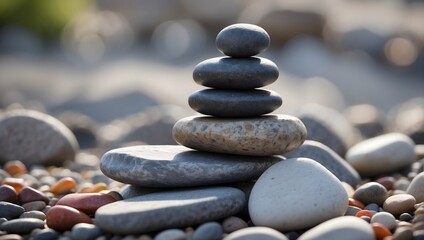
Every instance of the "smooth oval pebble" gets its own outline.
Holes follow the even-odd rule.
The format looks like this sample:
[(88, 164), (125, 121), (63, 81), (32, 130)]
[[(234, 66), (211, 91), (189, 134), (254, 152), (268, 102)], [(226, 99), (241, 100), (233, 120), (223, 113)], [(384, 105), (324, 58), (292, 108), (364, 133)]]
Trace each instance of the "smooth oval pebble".
[(91, 218), (84, 213), (74, 208), (66, 206), (53, 206), (47, 213), (46, 218), (46, 222), (47, 226), (56, 230), (61, 231), (71, 230), (73, 226), (79, 223), (92, 223)]
[(26, 167), (22, 162), (18, 160), (13, 160), (15, 161), (8, 161), (3, 167), (3, 169), (7, 172), (12, 176), (15, 176), (24, 174), (27, 172), (27, 168)]
[(416, 202), (415, 198), (412, 195), (408, 194), (399, 194), (388, 197), (387, 199), (386, 199), (383, 205), (384, 210), (394, 215), (394, 216), (398, 216), (402, 214), (402, 213), (406, 213), (414, 209), (414, 206)]
[(58, 239), (59, 235), (59, 233), (52, 229), (48, 228), (46, 229), (42, 229), (33, 234), (31, 234), (31, 239), (34, 240), (54, 240)]
[(169, 230), (165, 230), (159, 233), (155, 236), (154, 240), (185, 240), (187, 236), (185, 232), (179, 229), (167, 229)]
[(371, 219), (371, 223), (379, 223), (386, 227), (387, 229), (391, 230), (395, 228), (396, 228), (397, 224), (395, 217), (390, 213), (386, 212), (379, 212), (375, 214), (374, 214)]
[(57, 195), (59, 195), (64, 194), (69, 192), (77, 186), (77, 184), (75, 180), (73, 178), (69, 177), (65, 177), (63, 178), (62, 178), (57, 182), (51, 186), (50, 191), (51, 192)]
[(73, 194), (69, 194), (61, 198), (55, 205), (63, 205), (67, 206), (72, 207), (85, 213), (89, 215), (94, 214), (97, 209), (104, 205), (112, 203), (118, 201), (109, 194), (93, 193), (75, 193)]
[(398, 170), (411, 164), (415, 161), (414, 143), (408, 136), (398, 133), (389, 133), (365, 140), (351, 147), (346, 154), (346, 159), (358, 172), (362, 176), (375, 176), (382, 174), (389, 173)]
[(382, 206), (384, 202), (387, 198), (388, 197), (388, 193), (385, 187), (382, 185), (378, 183), (374, 182), (369, 182), (364, 184), (357, 188), (353, 196), (354, 199), (358, 200), (367, 205), (371, 203), (375, 203), (381, 206)]
[(71, 233), (72, 239), (85, 240), (90, 240), (95, 239), (100, 236), (102, 235), (102, 230), (97, 226), (93, 224), (83, 223), (78, 223), (72, 227)]
[(306, 137), (306, 128), (300, 120), (294, 117), (286, 115), (269, 115), (261, 117), (236, 119), (228, 119), (205, 117), (188, 117), (180, 120), (173, 126), (173, 136), (176, 141), (182, 145), (196, 150), (232, 154), (258, 156), (266, 156), (282, 154), (298, 147), (303, 143)]
[(341, 240), (339, 239), (348, 240), (375, 240), (373, 231), (370, 225), (366, 222), (356, 217), (348, 216), (344, 216), (329, 220), (307, 231), (298, 238), (298, 240)]
[(16, 191), (12, 186), (6, 185), (1, 185), (0, 188), (0, 201), (3, 201), (13, 203), (17, 203), (18, 201), (18, 196)]
[(226, 27), (219, 32), (216, 38), (216, 44), (218, 49), (223, 53), (228, 56), (235, 57), (248, 57), (256, 55), (265, 50), (269, 46), (270, 42), (270, 38), (267, 32), (262, 28), (256, 25), (243, 23), (238, 23)]
[(47, 206), (45, 202), (43, 201), (32, 201), (34, 202), (29, 202), (22, 205), (22, 206), (25, 210), (26, 211), (31, 211), (35, 210), (40, 211), (42, 210)]
[(12, 219), (15, 218), (19, 217), (25, 210), (24, 208), (18, 205), (12, 203), (6, 202), (0, 202), (0, 218)]
[(9, 161), (18, 159), (28, 166), (36, 164), (55, 165), (62, 165), (64, 161), (74, 159), (76, 153), (79, 148), (76, 138), (73, 134), (63, 123), (49, 115), (39, 112), (31, 110), (14, 110), (3, 114), (0, 118), (0, 163), (5, 163)]
[(21, 234), (25, 234), (29, 233), (33, 230), (39, 228), (41, 229), (44, 228), (44, 224), (45, 224), (43, 220), (31, 218), (23, 218), (19, 219), (14, 219), (6, 222), (0, 225), (0, 231), (5, 231), (9, 233)]
[(257, 239), (266, 240), (288, 240), (288, 238), (283, 234), (271, 228), (259, 226), (255, 226), (257, 227), (251, 227), (238, 230), (230, 234), (223, 238), (223, 240), (259, 240)]
[(245, 204), (245, 196), (243, 192), (238, 189), (229, 187), (210, 187), (206, 188), (186, 189), (153, 193), (120, 201), (106, 205), (98, 209), (95, 215), (95, 221), (97, 225), (109, 232), (120, 234), (137, 234), (150, 232), (173, 228), (190, 226), (227, 217), (239, 212)]
[(394, 233), (393, 235), (393, 239), (396, 240), (413, 240), (413, 230), (407, 227), (398, 227)]
[(193, 71), (193, 78), (196, 83), (208, 87), (219, 89), (231, 89), (248, 90), (266, 86), (276, 81), (279, 75), (279, 71), (277, 65), (273, 62), (265, 58), (254, 57), (250, 58), (238, 58), (218, 57), (205, 60), (196, 65)]
[(255, 225), (265, 226), (273, 228), (280, 231), (289, 231), (305, 229), (312, 227), (329, 219), (344, 215), (348, 207), (348, 196), (341, 183), (334, 175), (321, 165), (315, 161), (307, 158), (292, 158), (277, 163), (264, 172), (256, 182), (251, 193), (248, 206), (251, 219)]
[(222, 238), (223, 230), (220, 224), (216, 222), (206, 222), (208, 223), (204, 223), (201, 225), (196, 229), (191, 237), (192, 240), (221, 240)]
[(34, 210), (35, 211), (31, 211), (25, 212), (19, 216), (21, 217), (19, 218), (34, 218), (39, 219), (44, 221), (46, 219), (46, 215), (43, 212)]
[(222, 225), (223, 231), (226, 233), (231, 233), (238, 230), (249, 227), (248, 226), (247, 223), (242, 219), (238, 217), (232, 216), (223, 220)]
[(44, 201), (47, 205), (49, 202), (49, 198), (42, 192), (38, 190), (31, 187), (24, 187), (19, 193), (19, 199), (22, 204), (35, 201)]
[(424, 201), (424, 172), (422, 172), (415, 176), (409, 185), (406, 191), (407, 193), (411, 195), (415, 198), (417, 203), (420, 203)]
[(217, 117), (231, 118), (244, 117), (255, 117), (272, 112), (282, 105), (282, 98), (274, 91), (260, 89), (248, 90), (233, 90), (211, 89), (206, 89), (195, 92), (191, 94), (188, 100), (189, 106), (194, 110), (200, 113)]
[[(282, 160), (283, 158), (277, 156), (257, 157), (252, 157), (220, 154), (195, 151), (182, 146), (172, 145), (146, 145), (142, 146), (129, 147), (112, 150), (104, 154), (101, 160), (100, 167), (103, 173), (107, 176), (118, 181), (131, 184), (153, 188), (162, 187), (184, 187), (225, 183), (232, 182), (237, 182), (255, 179), (274, 163)], [(139, 189), (132, 188), (133, 194), (142, 193)], [(150, 191), (158, 191), (154, 189), (147, 189), (144, 193)]]

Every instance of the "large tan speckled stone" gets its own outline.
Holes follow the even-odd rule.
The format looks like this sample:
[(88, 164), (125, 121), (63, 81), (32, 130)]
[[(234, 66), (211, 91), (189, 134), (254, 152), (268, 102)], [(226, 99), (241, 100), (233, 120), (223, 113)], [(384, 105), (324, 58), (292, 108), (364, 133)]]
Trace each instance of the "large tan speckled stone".
[(180, 144), (197, 150), (241, 155), (264, 156), (281, 154), (299, 147), (304, 141), (306, 137), (306, 129), (302, 122), (297, 118), (289, 115), (267, 115), (265, 116), (250, 118), (223, 118), (201, 117), (189, 117), (182, 119), (175, 124), (173, 130), (173, 137)]

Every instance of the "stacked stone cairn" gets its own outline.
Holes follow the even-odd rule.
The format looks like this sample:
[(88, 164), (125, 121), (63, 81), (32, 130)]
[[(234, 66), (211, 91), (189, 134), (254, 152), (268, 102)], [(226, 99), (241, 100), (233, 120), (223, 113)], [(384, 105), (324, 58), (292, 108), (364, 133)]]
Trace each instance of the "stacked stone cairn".
[(237, 183), (258, 179), (264, 171), (284, 159), (280, 155), (301, 146), (306, 137), (306, 128), (299, 119), (286, 115), (269, 115), (283, 103), (281, 97), (275, 92), (258, 88), (271, 84), (279, 77), (278, 67), (270, 60), (254, 56), (265, 50), (269, 45), (270, 39), (265, 30), (257, 26), (248, 24), (236, 24), (225, 28), (218, 34), (216, 42), (219, 50), (229, 57), (219, 57), (206, 60), (195, 66), (193, 76), (196, 83), (210, 88), (193, 93), (189, 98), (189, 104), (195, 111), (210, 116), (193, 116), (182, 119), (175, 124), (173, 130), (174, 139), (181, 145), (145, 145), (110, 150), (102, 158), (100, 167), (103, 173), (113, 179), (130, 185), (123, 195), (126, 199), (103, 207), (96, 212), (95, 221), (102, 229), (119, 234), (133, 234), (154, 232), (171, 228), (182, 228), (220, 219), (237, 214), (247, 206), (246, 196), (240, 189), (232, 187)]

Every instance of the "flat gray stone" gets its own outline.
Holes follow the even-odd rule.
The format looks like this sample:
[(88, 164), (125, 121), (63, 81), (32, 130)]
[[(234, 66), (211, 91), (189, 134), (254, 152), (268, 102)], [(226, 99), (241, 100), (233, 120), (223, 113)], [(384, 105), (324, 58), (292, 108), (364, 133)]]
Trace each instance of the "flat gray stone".
[(161, 191), (165, 191), (164, 190), (163, 188), (151, 188), (141, 187), (133, 185), (128, 184), (126, 185), (120, 189), (119, 193), (122, 197), (124, 199), (132, 198), (135, 197)]
[(0, 225), (0, 231), (5, 231), (9, 233), (24, 234), (30, 233), (33, 230), (38, 228), (43, 230), (45, 223), (43, 220), (31, 218), (22, 218), (20, 219), (14, 219), (6, 222)]
[(29, 110), (14, 110), (4, 114), (0, 119), (0, 165), (9, 161), (18, 159), (27, 165), (41, 164), (48, 165), (52, 164), (57, 165), (62, 165), (65, 160), (73, 160), (79, 147), (76, 139), (72, 132), (63, 124), (58, 120), (46, 114), (40, 112)]
[(144, 187), (177, 187), (198, 186), (243, 181), (258, 178), (268, 167), (284, 158), (276, 156), (256, 157), (240, 156), (194, 151), (185, 147), (177, 145), (144, 145), (142, 146), (129, 147), (112, 150), (104, 154), (100, 163), (100, 168), (105, 175), (115, 180), (122, 182)]
[(258, 26), (252, 24), (238, 23), (226, 27), (219, 32), (216, 38), (216, 43), (217, 47), (220, 51), (226, 55), (234, 57), (247, 57), (256, 55), (265, 50), (269, 46), (270, 42), (270, 38), (267, 32), (262, 28)]
[(265, 58), (254, 57), (248, 58), (239, 58), (217, 57), (205, 60), (196, 65), (193, 71), (193, 78), (196, 83), (208, 87), (222, 89), (234, 89), (247, 90), (266, 86), (276, 81), (279, 76), (279, 71), (277, 65), (273, 62)]
[(272, 91), (259, 89), (251, 90), (230, 90), (208, 89), (195, 92), (189, 97), (188, 102), (192, 109), (200, 113), (217, 117), (254, 117), (273, 112), (282, 105), (282, 100), (278, 93)]
[(242, 209), (246, 201), (245, 196), (242, 191), (234, 188), (226, 187), (212, 187), (208, 188), (202, 188), (182, 190), (177, 190), (166, 192), (154, 193), (124, 200), (103, 206), (96, 211), (95, 218), (95, 223), (103, 229), (116, 234), (138, 234), (157, 231), (172, 228), (178, 228), (190, 226), (227, 217), (237, 213)]
[(23, 212), (24, 214), (25, 209), (21, 206), (12, 203), (1, 201), (0, 204), (0, 218), (12, 219), (15, 218), (19, 217)]
[(359, 175), (353, 167), (351, 166), (335, 152), (331, 149), (323, 144), (322, 143), (310, 140), (306, 140), (303, 145), (298, 148), (283, 155), (287, 158), (294, 158), (303, 157), (310, 158), (316, 161), (322, 165), (326, 168), (337, 177), (340, 181), (344, 181), (354, 187), (359, 183), (361, 179)]
[(231, 154), (258, 156), (266, 156), (282, 154), (298, 147), (303, 143), (306, 137), (306, 128), (300, 120), (294, 117), (287, 115), (267, 115), (262, 117), (250, 118), (223, 118), (201, 117), (188, 117), (180, 120), (174, 125), (173, 132), (174, 139), (179, 143), (184, 146), (198, 150)]

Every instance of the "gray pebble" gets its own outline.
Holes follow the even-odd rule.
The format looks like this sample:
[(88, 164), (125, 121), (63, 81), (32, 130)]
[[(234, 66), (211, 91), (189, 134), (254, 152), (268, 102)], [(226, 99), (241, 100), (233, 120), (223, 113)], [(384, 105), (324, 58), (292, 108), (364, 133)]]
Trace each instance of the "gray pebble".
[(384, 202), (387, 199), (388, 195), (386, 188), (382, 185), (376, 182), (369, 182), (357, 188), (353, 196), (354, 199), (358, 200), (367, 205), (371, 203), (375, 203), (381, 206)]
[(371, 203), (365, 206), (366, 211), (367, 210), (371, 210), (377, 212), (378, 212), (380, 207), (375, 203)]
[(186, 233), (183, 231), (179, 229), (169, 229), (161, 232), (154, 237), (154, 240), (185, 240), (186, 238)]
[(42, 229), (38, 231), (31, 235), (31, 239), (34, 240), (55, 240), (58, 238), (59, 234), (59, 233), (52, 229), (48, 228), (46, 229)]
[(0, 225), (3, 223), (9, 221), (5, 218), (4, 217), (0, 218)]
[(100, 236), (102, 234), (102, 230), (97, 226), (93, 224), (81, 223), (77, 223), (79, 224), (73, 225), (71, 233), (72, 239), (91, 240), (96, 238)]
[(406, 178), (401, 178), (397, 180), (394, 184), (394, 185), (393, 189), (397, 190), (401, 190), (406, 191), (408, 188), (410, 184), (410, 181)]
[(32, 201), (34, 202), (29, 202), (22, 205), (26, 212), (35, 210), (39, 211), (43, 210), (46, 206), (46, 203), (43, 201)]
[(11, 219), (19, 217), (25, 210), (24, 208), (18, 205), (12, 203), (0, 201), (0, 217), (2, 218)]
[(223, 230), (220, 224), (216, 222), (208, 222), (199, 226), (194, 232), (192, 236), (192, 240), (218, 240), (222, 239), (223, 231)]
[(357, 212), (361, 211), (362, 209), (359, 208), (354, 206), (348, 206), (347, 211), (346, 210), (345, 216), (355, 216)]
[(412, 220), (413, 216), (412, 218), (411, 214), (407, 213), (403, 213), (399, 216), (399, 220), (402, 221), (408, 222)]
[(44, 221), (46, 218), (46, 214), (42, 213), (44, 212), (34, 210), (32, 211), (25, 212), (19, 216), (21, 217), (19, 218), (34, 218), (39, 219)]
[(248, 226), (246, 222), (242, 219), (238, 217), (232, 216), (227, 218), (222, 222), (222, 227), (224, 232), (226, 233), (230, 233), (236, 231), (240, 229), (247, 228)]
[(27, 218), (23, 218), (21, 219), (14, 219), (4, 223), (0, 225), (0, 229), (1, 231), (5, 231), (9, 233), (24, 234), (30, 233), (33, 230), (37, 228), (44, 228), (44, 221), (40, 220), (41, 219)]
[(393, 235), (393, 239), (396, 240), (412, 240), (413, 238), (413, 230), (411, 228), (405, 227), (398, 227), (394, 233)]

